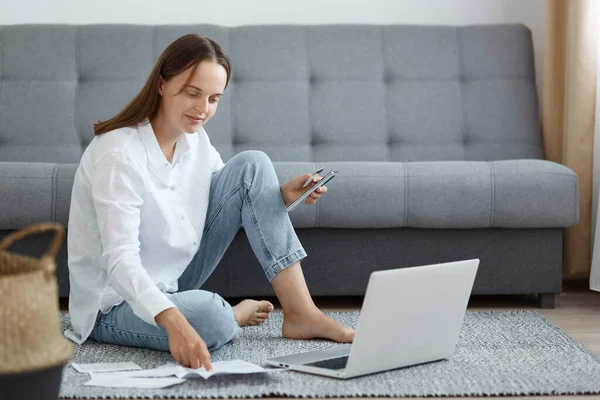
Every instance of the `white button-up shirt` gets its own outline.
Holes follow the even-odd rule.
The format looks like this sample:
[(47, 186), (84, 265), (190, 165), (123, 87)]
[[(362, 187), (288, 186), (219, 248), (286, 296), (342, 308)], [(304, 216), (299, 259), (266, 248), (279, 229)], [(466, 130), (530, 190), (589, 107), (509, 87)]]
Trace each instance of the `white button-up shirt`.
[(198, 250), (205, 223), (212, 174), (225, 165), (203, 128), (193, 134), (184, 133), (177, 142), (172, 163), (168, 162), (160, 148), (150, 124), (146, 121), (136, 127), (121, 128), (96, 136), (85, 150), (74, 178), (68, 226), (68, 261), (70, 285), (69, 310), (73, 331), (66, 331), (65, 336), (78, 343), (83, 343), (92, 331), (98, 311), (106, 312), (123, 301), (127, 301), (135, 314), (148, 323), (156, 325), (154, 317), (164, 310), (175, 306), (164, 294), (178, 291), (177, 281)]

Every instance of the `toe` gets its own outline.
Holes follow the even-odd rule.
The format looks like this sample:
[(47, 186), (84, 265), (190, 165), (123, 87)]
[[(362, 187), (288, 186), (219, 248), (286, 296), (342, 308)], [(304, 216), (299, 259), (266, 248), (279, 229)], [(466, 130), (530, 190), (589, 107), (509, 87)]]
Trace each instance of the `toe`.
[(267, 313), (273, 311), (274, 307), (273, 304), (267, 301), (260, 301), (259, 304), (258, 311), (261, 312), (265, 312)]

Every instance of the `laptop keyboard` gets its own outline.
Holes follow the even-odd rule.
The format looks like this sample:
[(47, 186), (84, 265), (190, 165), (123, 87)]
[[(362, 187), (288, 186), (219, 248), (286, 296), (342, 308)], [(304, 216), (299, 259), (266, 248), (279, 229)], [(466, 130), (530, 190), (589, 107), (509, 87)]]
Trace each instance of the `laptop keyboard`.
[(347, 363), (349, 356), (340, 357), (309, 363), (303, 365), (337, 370), (346, 368)]

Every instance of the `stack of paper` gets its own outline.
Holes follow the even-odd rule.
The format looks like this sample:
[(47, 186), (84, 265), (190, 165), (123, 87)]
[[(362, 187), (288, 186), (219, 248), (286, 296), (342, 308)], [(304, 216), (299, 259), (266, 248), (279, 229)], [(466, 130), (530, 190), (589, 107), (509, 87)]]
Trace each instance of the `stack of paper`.
[(178, 364), (169, 364), (150, 369), (143, 369), (135, 363), (100, 363), (84, 364), (70, 363), (77, 371), (90, 374), (91, 379), (84, 384), (88, 386), (94, 386), (128, 388), (162, 388), (181, 383), (187, 379), (202, 378), (206, 379), (213, 375), (228, 374), (240, 374), (259, 373), (271, 371), (279, 371), (284, 369), (267, 370), (255, 364), (240, 360), (212, 362), (212, 370), (208, 371), (203, 367), (196, 369), (186, 368)]

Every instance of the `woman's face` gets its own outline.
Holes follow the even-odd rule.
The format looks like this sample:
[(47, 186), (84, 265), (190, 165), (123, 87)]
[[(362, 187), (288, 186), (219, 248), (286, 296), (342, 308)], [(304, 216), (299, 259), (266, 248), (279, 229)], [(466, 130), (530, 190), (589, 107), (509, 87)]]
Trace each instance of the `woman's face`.
[(225, 68), (216, 62), (204, 61), (199, 64), (187, 85), (183, 86), (192, 71), (192, 67), (173, 77), (170, 81), (166, 82), (161, 79), (159, 86), (159, 93), (162, 97), (160, 108), (164, 118), (175, 134), (184, 133), (194, 133), (212, 117), (217, 109), (218, 102), (222, 95), (226, 85), (227, 75)]

